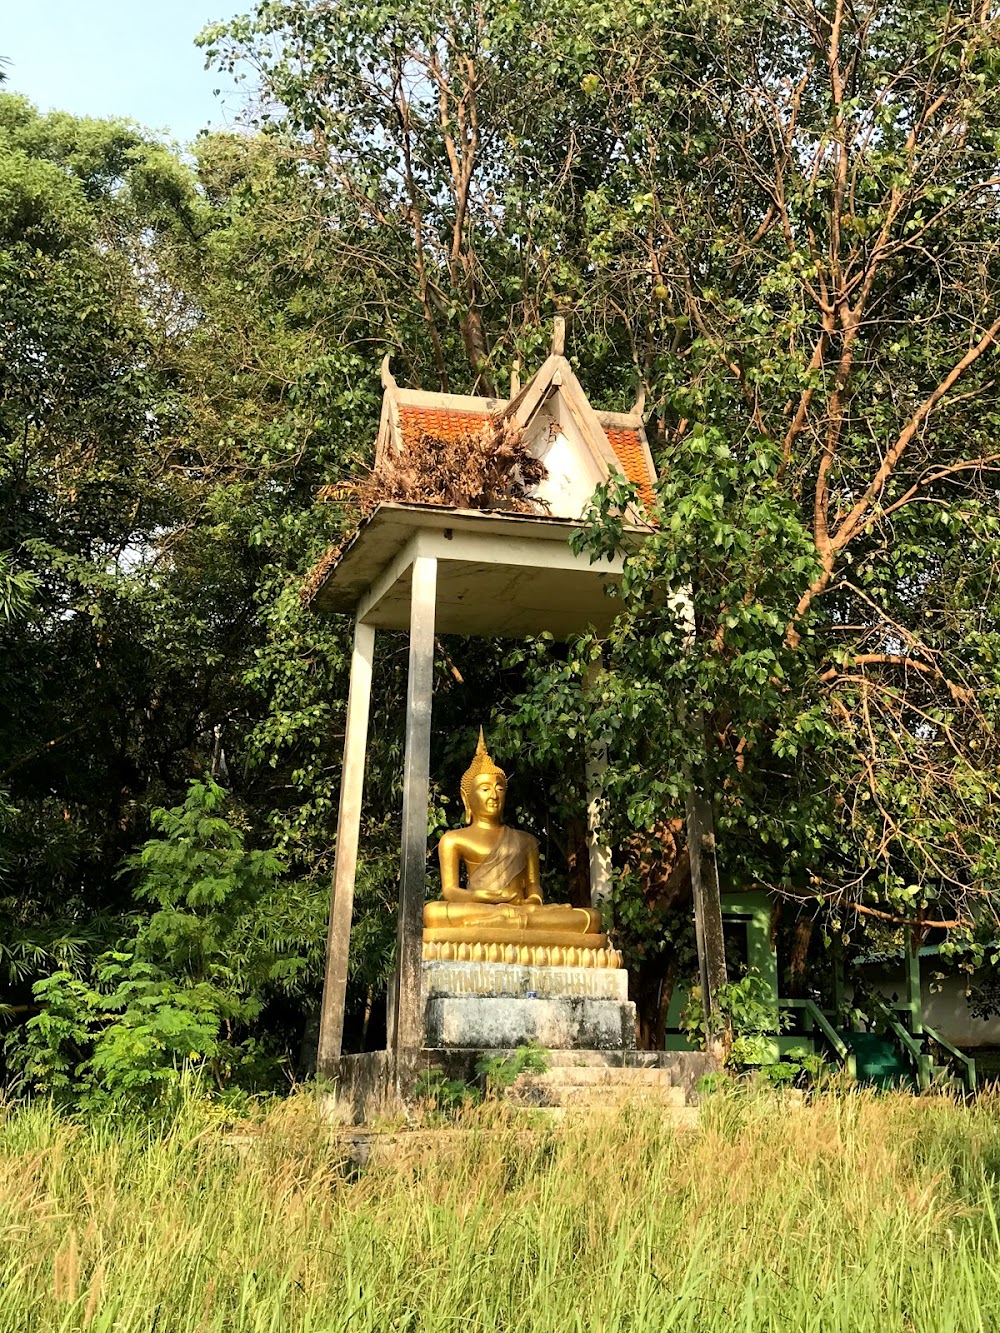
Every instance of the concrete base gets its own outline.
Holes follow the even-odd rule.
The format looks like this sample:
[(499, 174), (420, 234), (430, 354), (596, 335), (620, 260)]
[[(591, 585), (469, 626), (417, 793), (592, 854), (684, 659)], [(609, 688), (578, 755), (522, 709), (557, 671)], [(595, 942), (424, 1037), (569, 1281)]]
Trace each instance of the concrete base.
[(533, 1041), (551, 1050), (589, 1049), (622, 1051), (635, 1049), (635, 1007), (631, 1002), (609, 999), (591, 999), (579, 996), (553, 996), (538, 998), (466, 996), (462, 997), (432, 997), (426, 1002), (425, 1015), (426, 1042), (431, 1047), (497, 1049), (515, 1047)]
[(635, 1049), (635, 1007), (627, 1000), (627, 975), (624, 970), (463, 962), (426, 961), (423, 965), (426, 1047), (504, 1049), (535, 1041), (551, 1050), (591, 1050), (626, 1051)]
[(624, 969), (600, 969), (581, 967), (450, 961), (423, 961), (423, 987), (425, 1000), (434, 997), (478, 996), (496, 998), (523, 998), (575, 996), (623, 1001), (628, 1000), (628, 975)]
[(711, 1057), (701, 1053), (641, 1052), (635, 1049), (635, 1007), (627, 998), (627, 975), (623, 970), (426, 960), (422, 966), (422, 997), (425, 1019), (424, 1048), (403, 1051), (398, 1058), (386, 1050), (342, 1057), (335, 1073), (337, 1106), (357, 1123), (403, 1113), (421, 1074), (432, 1069), (471, 1084), (477, 1081), (476, 1064), (483, 1056), (506, 1057), (531, 1040), (547, 1049), (551, 1073), (541, 1086), (551, 1083), (579, 1100), (581, 1088), (592, 1089), (598, 1098), (613, 1089), (625, 1096), (649, 1087), (681, 1090), (681, 1100), (690, 1099), (700, 1076), (717, 1067)]
[[(554, 1075), (570, 1072), (573, 1079), (579, 1073), (583, 1082), (595, 1078), (601, 1083), (606, 1075), (613, 1077), (617, 1071), (655, 1071), (666, 1077), (673, 1086), (683, 1089), (686, 1102), (696, 1101), (698, 1084), (705, 1075), (719, 1070), (719, 1063), (705, 1052), (674, 1052), (637, 1050), (613, 1052), (597, 1050), (553, 1050), (548, 1053), (549, 1071)], [(476, 1062), (485, 1054), (494, 1057), (509, 1057), (515, 1055), (515, 1048), (502, 1050), (454, 1049), (426, 1050), (420, 1053), (425, 1067), (439, 1069), (448, 1077), (474, 1083)]]

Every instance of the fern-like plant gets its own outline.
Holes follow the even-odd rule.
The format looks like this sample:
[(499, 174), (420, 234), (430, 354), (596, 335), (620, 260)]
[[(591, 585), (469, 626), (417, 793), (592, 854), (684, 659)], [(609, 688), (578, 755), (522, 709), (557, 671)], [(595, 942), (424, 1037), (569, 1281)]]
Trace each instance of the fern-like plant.
[(214, 1086), (222, 1088), (238, 1053), (232, 1041), (234, 1027), (245, 1031), (262, 1010), (262, 988), (287, 961), (266, 945), (248, 948), (245, 923), (257, 903), (273, 892), (285, 868), (269, 851), (246, 849), (242, 833), (224, 815), (225, 792), (210, 779), (192, 782), (183, 805), (153, 812), (153, 824), (159, 835), (126, 863), (125, 871), (140, 874), (136, 894), (154, 904), (152, 915), (138, 922), (135, 937), (101, 956), (89, 981), (63, 969), (37, 983), (33, 991), (41, 1012), (27, 1023), (26, 1041), (10, 1052), (28, 1085), (86, 1109), (120, 1099), (151, 1106), (177, 1087), (185, 1065), (205, 1067)]

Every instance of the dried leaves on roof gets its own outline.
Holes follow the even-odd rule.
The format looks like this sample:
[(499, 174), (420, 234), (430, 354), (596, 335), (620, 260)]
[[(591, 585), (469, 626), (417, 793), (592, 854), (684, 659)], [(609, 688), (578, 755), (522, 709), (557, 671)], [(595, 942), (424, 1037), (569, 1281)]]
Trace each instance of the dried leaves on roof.
[(477, 428), (461, 434), (420, 432), (397, 455), (387, 451), (380, 465), (354, 487), (363, 512), (368, 512), (381, 502), (437, 504), (467, 509), (530, 513), (544, 512), (545, 506), (529, 493), (547, 476), (544, 464), (529, 452), (523, 430), (513, 420), (490, 416)]
[[(351, 529), (382, 502), (433, 504), (466, 509), (529, 513), (546, 513), (548, 506), (528, 493), (548, 475), (544, 464), (529, 452), (522, 427), (510, 419), (489, 416), (465, 432), (411, 432), (399, 454), (388, 451), (378, 466), (359, 481), (337, 483), (321, 488), (317, 497), (343, 505), (345, 529)], [(310, 573), (300, 595), (307, 605), (322, 585), (343, 549), (343, 543), (330, 548)]]

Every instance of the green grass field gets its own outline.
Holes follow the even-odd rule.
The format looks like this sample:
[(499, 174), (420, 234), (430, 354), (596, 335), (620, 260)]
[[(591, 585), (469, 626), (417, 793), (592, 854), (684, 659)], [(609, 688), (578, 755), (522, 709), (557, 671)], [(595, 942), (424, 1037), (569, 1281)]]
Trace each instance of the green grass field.
[(500, 1110), (479, 1107), (459, 1122), (467, 1132), (417, 1136), (383, 1163), (356, 1169), (319, 1120), (310, 1096), (293, 1097), (238, 1130), (192, 1099), (169, 1132), (157, 1138), (136, 1128), (68, 1123), (43, 1107), (7, 1107), (0, 1122), (0, 1324), (2, 1333), (87, 1329), (125, 1333), (423, 1330), (689, 1330), (693, 1333), (834, 1330), (996, 1330), (1000, 1325), (1000, 1232), (997, 1219), (1000, 1164), (1000, 1103), (985, 1097), (969, 1110), (946, 1100), (831, 1093), (790, 1111), (772, 1098), (716, 1094), (703, 1109), (700, 1129), (676, 1132), (653, 1110), (636, 1107), (537, 1135), (520, 1133)]

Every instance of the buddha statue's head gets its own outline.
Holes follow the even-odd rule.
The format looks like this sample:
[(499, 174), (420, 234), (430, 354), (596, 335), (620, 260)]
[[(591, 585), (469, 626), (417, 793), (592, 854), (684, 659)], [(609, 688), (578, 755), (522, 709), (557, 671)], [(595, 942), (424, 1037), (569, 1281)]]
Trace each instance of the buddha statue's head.
[(477, 820), (492, 824), (501, 824), (507, 784), (506, 774), (494, 763), (486, 748), (482, 727), (473, 761), (462, 777), (460, 789), (466, 817), (466, 822), (470, 824)]

